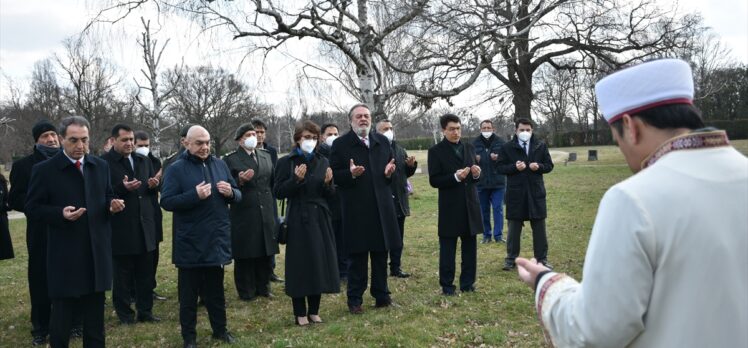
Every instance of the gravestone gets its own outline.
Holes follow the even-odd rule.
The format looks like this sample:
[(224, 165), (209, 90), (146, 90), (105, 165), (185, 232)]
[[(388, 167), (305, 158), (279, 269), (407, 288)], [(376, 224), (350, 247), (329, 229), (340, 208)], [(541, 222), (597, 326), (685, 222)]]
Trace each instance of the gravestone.
[(597, 151), (598, 150), (589, 150), (588, 153), (588, 161), (596, 161), (598, 160)]

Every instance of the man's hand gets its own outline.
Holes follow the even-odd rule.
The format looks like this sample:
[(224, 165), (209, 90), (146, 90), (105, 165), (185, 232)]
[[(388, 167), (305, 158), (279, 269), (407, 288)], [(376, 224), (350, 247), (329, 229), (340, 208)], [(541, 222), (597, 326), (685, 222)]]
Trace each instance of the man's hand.
[(480, 177), (481, 172), (481, 168), (477, 165), (473, 165), (470, 167), (470, 171), (474, 179)]
[(128, 191), (132, 191), (136, 190), (141, 186), (142, 182), (136, 179), (131, 179), (133, 180), (128, 181), (128, 177), (129, 176), (125, 175), (123, 181), (123, 183), (125, 187)]
[(152, 189), (158, 186), (160, 182), (160, 180), (158, 176), (154, 176), (154, 177), (148, 179), (148, 186), (151, 190)]
[(158, 179), (160, 181), (162, 179), (163, 173), (163, 168), (161, 168), (155, 175), (154, 177)]
[(365, 170), (366, 169), (362, 166), (358, 166), (354, 163), (353, 159), (350, 159), (350, 171), (353, 177), (355, 178), (363, 174)]
[(524, 258), (518, 257), (515, 261), (517, 265), (518, 274), (521, 280), (525, 283), (531, 288), (534, 289), (536, 281), (538, 274), (544, 271), (550, 271), (550, 269), (541, 264), (539, 264), (535, 258), (529, 260)]
[(415, 156), (410, 156), (406, 158), (405, 162), (408, 167), (414, 167), (416, 162), (416, 160)]
[(494, 153), (491, 153), (490, 156), (491, 160), (495, 161), (498, 160), (498, 154)]
[(219, 181), (217, 184), (218, 191), (225, 197), (228, 198), (232, 198), (234, 194), (231, 185), (227, 182), (223, 181)]
[(294, 172), (296, 177), (296, 181), (300, 182), (304, 180), (306, 174), (307, 168), (306, 164), (302, 164), (300, 165), (295, 167), (295, 168)]
[(205, 181), (202, 181), (201, 183), (196, 186), (196, 190), (199, 197), (199, 199), (203, 200), (210, 196), (211, 194), (211, 184), (209, 183), (205, 183)]
[(328, 185), (332, 182), (333, 177), (333, 173), (331, 168), (328, 167), (325, 174), (324, 182), (327, 186)]
[(392, 159), (391, 159), (385, 167), (384, 173), (385, 177), (389, 178), (394, 172), (396, 168), (395, 162), (394, 158)]
[(117, 213), (121, 211), (125, 208), (124, 200), (120, 199), (112, 199), (109, 209), (111, 213)]
[(522, 161), (517, 161), (515, 164), (516, 167), (518, 171), (524, 171), (522, 170), (526, 169), (526, 164)]
[(539, 169), (539, 165), (535, 162), (531, 162), (529, 166), (532, 171), (537, 171)]
[(470, 172), (470, 167), (465, 167), (465, 168), (457, 170), (455, 173), (459, 180), (459, 181), (463, 181), (467, 176)]
[(253, 177), (255, 173), (253, 169), (248, 169), (246, 170), (238, 173), (239, 182), (239, 186), (251, 180)]
[(79, 218), (86, 212), (86, 208), (82, 207), (77, 209), (75, 207), (71, 206), (67, 206), (63, 208), (63, 217), (67, 220), (71, 221), (75, 221)]

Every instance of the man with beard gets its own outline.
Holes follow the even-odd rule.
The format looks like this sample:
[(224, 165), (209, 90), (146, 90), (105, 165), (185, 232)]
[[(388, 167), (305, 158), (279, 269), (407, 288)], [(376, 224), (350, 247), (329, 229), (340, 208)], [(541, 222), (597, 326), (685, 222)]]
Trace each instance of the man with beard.
[(388, 307), (392, 302), (387, 284), (387, 253), (390, 249), (402, 247), (398, 229), (396, 215), (390, 187), (392, 175), (396, 169), (394, 157), (387, 138), (371, 131), (371, 112), (366, 104), (356, 104), (349, 112), (351, 131), (337, 139), (332, 145), (331, 164), (335, 182), (340, 191), (343, 221), (343, 230), (346, 234), (344, 238), (350, 262), (348, 279), (347, 301), (350, 313), (362, 314), (362, 296), (367, 286), (367, 271), (369, 258), (371, 258), (371, 295), (376, 299), (375, 307)]

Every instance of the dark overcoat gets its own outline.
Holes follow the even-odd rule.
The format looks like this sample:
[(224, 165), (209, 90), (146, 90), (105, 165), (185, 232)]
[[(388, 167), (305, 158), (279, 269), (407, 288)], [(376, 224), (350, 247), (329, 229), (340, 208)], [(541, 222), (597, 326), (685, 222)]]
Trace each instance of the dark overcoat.
[[(75, 297), (111, 289), (112, 276), (112, 257), (110, 215), (109, 207), (114, 196), (111, 185), (108, 165), (106, 161), (91, 155), (85, 155), (81, 173), (64, 153), (60, 152), (49, 160), (36, 164), (33, 168), (28, 190), (25, 211), (30, 218), (41, 220), (48, 225), (47, 272), (48, 286), (50, 298)], [(67, 206), (86, 207), (86, 212), (76, 221), (65, 220), (62, 209)]]
[[(129, 160), (113, 149), (101, 156), (109, 164), (112, 187), (116, 198), (125, 200), (125, 209), (112, 217), (112, 255), (135, 255), (153, 251), (157, 248), (156, 229), (156, 215), (152, 200), (157, 193), (158, 188), (148, 189), (148, 179), (155, 175), (149, 159), (141, 155), (133, 153), (134, 171), (130, 168)], [(136, 179), (142, 182), (140, 187), (132, 192), (126, 189), (123, 182), (125, 175), (130, 180)]]
[(415, 162), (413, 167), (407, 166), (406, 161), (408, 155), (405, 149), (393, 140), (391, 146), (395, 160), (396, 169), (391, 178), (391, 189), (392, 189), (396, 212), (398, 217), (404, 217), (410, 215), (409, 199), (407, 189), (407, 181), (415, 172), (417, 168), (417, 162)]
[[(214, 267), (231, 263), (231, 233), (228, 204), (241, 201), (242, 196), (225, 162), (211, 154), (205, 161), (185, 151), (167, 168), (161, 190), (161, 205), (165, 210), (173, 212), (173, 230), (172, 255), (173, 263), (181, 268)], [(201, 201), (195, 187), (202, 182), (211, 183), (211, 195)], [(216, 185), (220, 180), (231, 184), (233, 191), (233, 198), (227, 198), (220, 193)]]
[[(546, 204), (546, 191), (544, 185), (543, 174), (553, 171), (553, 164), (546, 144), (540, 141), (533, 134), (529, 144), (529, 156), (525, 153), (516, 136), (503, 145), (499, 160), (498, 170), (507, 176), (507, 183), (505, 195), (506, 219), (511, 220), (528, 220), (545, 219), (547, 215)], [(523, 161), (528, 166), (522, 171), (517, 170), (516, 161)], [(538, 163), (539, 167), (538, 171), (532, 171), (529, 167), (532, 162)]]
[[(157, 191), (156, 194), (151, 196), (152, 198), (152, 205), (154, 206), (155, 216), (156, 236), (156, 242), (159, 243), (163, 241), (163, 216), (161, 208), (159, 204), (159, 196)], [(162, 168), (162, 164), (160, 159), (149, 152), (148, 157), (150, 159), (154, 173), (158, 173)], [(161, 174), (161, 178), (163, 178), (163, 171)], [(160, 183), (159, 186), (157, 190), (160, 190)]]
[(506, 178), (504, 174), (498, 172), (499, 157), (495, 160), (491, 160), (491, 154), (500, 154), (504, 141), (494, 133), (488, 139), (485, 139), (481, 134), (473, 141), (474, 151), (476, 155), (480, 156), (480, 160), (478, 164), (481, 168), (481, 176), (479, 181), (476, 186), (479, 190), (484, 189), (504, 189)]
[(9, 211), (8, 200), (8, 187), (7, 182), (3, 176), (0, 179), (0, 260), (10, 259), (14, 258), (14, 253), (11, 236), (10, 235), (8, 218), (7, 213)]
[[(33, 166), (38, 163), (47, 160), (47, 157), (34, 147), (33, 153), (14, 162), (12, 168), (10, 176), (9, 204), (11, 209), (25, 213), (25, 207), (27, 196), (27, 192)], [(47, 245), (47, 228), (46, 224), (38, 220), (33, 219), (26, 213), (26, 240), (27, 248), (30, 255), (37, 247), (41, 250), (45, 250)]]
[[(384, 172), (385, 166), (393, 157), (387, 138), (380, 134), (374, 133), (369, 133), (370, 146), (368, 148), (354, 132), (350, 131), (334, 141), (332, 148), (330, 164), (333, 171), (334, 179), (341, 198), (342, 227), (345, 237), (346, 250), (350, 253), (359, 253), (373, 251), (385, 251), (402, 247), (394, 204), (390, 187), (391, 179), (385, 177)], [(358, 166), (364, 166), (365, 172), (360, 176), (354, 179), (350, 171), (350, 164), (351, 158)]]
[(481, 211), (475, 185), (478, 180), (470, 174), (460, 183), (455, 178), (455, 172), (466, 167), (470, 167), (475, 164), (475, 155), (472, 145), (464, 142), (462, 149), (463, 153), (462, 160), (458, 157), (449, 141), (445, 138), (439, 143), (431, 147), (428, 151), (428, 162), (429, 182), (431, 186), (438, 189), (438, 205), (439, 209), (438, 226), (438, 237), (445, 237), (472, 236), (482, 233)]
[(247, 152), (241, 147), (222, 158), (229, 168), (232, 176), (239, 184), (238, 173), (250, 169), (254, 169), (254, 175), (252, 179), (239, 186), (243, 199), (239, 202), (230, 204), (232, 253), (234, 259), (258, 258), (273, 255), (279, 252), (278, 242), (275, 237), (275, 215), (273, 207), (275, 203), (272, 193), (274, 165), (269, 152), (261, 149), (255, 149), (257, 161), (251, 159)]
[[(285, 271), (285, 293), (291, 297), (299, 297), (329, 293), (336, 293), (340, 291), (335, 238), (327, 202), (327, 198), (334, 194), (334, 186), (324, 184), (325, 172), (329, 166), (327, 159), (318, 153), (309, 161), (295, 149), (290, 154), (281, 158), (277, 163), (274, 190), (277, 199), (287, 199), (288, 240), (286, 246)], [(307, 171), (303, 181), (298, 182), (292, 169), (301, 164), (307, 164)]]

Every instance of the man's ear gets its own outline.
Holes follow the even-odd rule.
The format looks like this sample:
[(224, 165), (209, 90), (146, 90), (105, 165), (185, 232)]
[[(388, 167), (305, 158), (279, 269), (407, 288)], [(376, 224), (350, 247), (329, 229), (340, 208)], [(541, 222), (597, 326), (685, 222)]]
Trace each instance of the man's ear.
[(633, 117), (628, 114), (624, 114), (622, 118), (623, 132), (624, 133), (620, 135), (625, 138), (630, 144), (635, 145), (640, 143), (642, 135), (642, 129), (645, 125), (641, 119), (637, 117)]

